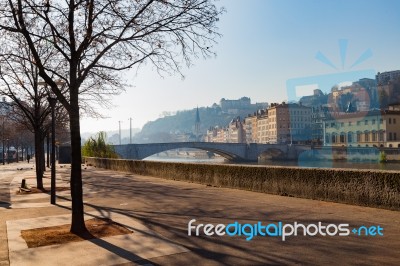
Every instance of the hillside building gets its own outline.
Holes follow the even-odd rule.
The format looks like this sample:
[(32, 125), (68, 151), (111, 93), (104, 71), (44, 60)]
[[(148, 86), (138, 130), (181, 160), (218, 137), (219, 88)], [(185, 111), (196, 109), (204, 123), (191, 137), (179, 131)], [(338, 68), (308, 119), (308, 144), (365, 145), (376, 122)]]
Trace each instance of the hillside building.
[(378, 85), (382, 85), (387, 84), (391, 81), (394, 81), (400, 78), (400, 70), (394, 70), (396, 71), (378, 72), (376, 76), (376, 81)]
[(251, 107), (251, 102), (250, 98), (246, 97), (243, 97), (237, 100), (228, 100), (224, 98), (223, 97), (220, 101), (220, 106), (223, 112), (234, 113), (237, 111), (235, 110), (250, 109)]

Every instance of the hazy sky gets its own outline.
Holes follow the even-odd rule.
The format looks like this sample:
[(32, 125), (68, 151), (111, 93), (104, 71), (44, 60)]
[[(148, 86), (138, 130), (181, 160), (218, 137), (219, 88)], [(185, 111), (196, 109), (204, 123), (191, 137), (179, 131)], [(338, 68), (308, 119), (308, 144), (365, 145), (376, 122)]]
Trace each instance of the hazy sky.
[[(175, 111), (211, 105), (222, 98), (235, 99), (245, 96), (250, 97), (253, 102), (280, 102), (287, 99), (286, 82), (289, 79), (371, 69), (381, 72), (400, 69), (400, 1), (395, 0), (253, 0), (228, 0), (216, 2), (218, 6), (224, 6), (228, 11), (220, 18), (219, 31), (223, 35), (216, 47), (217, 57), (206, 60), (200, 59), (194, 61), (194, 65), (188, 69), (183, 69), (185, 80), (178, 76), (166, 76), (162, 78), (148, 66), (143, 68), (137, 73), (127, 73), (132, 86), (119, 96), (114, 97), (114, 109), (104, 110), (103, 114), (111, 118), (101, 120), (83, 119), (81, 125), (82, 132), (96, 132), (102, 130), (118, 130), (118, 120), (123, 121), (122, 128), (129, 128), (129, 118), (133, 117), (133, 127), (142, 127), (146, 122), (157, 119), (163, 111)], [(336, 69), (315, 59), (319, 51), (335, 65)], [(347, 40), (346, 56), (340, 52), (338, 40)], [(350, 69), (353, 64), (365, 51), (368, 59)], [(342, 68), (342, 57), (344, 64)]]

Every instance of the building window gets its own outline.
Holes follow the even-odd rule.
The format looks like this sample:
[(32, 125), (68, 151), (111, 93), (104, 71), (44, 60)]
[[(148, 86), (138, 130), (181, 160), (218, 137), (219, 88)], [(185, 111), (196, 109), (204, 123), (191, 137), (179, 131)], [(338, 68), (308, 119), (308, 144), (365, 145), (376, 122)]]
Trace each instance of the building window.
[(361, 133), (357, 133), (357, 142), (361, 142)]
[(380, 119), (380, 124), (383, 124), (383, 119)]
[(389, 124), (391, 124), (391, 120), (392, 121), (390, 117), (389, 119)]
[(344, 122), (341, 122), (341, 127), (344, 127)]
[(397, 134), (395, 131), (393, 134), (393, 140), (396, 141), (397, 139)]
[(361, 123), (361, 121), (357, 121), (357, 122), (358, 127)]
[(348, 126), (352, 126), (352, 122), (350, 120), (348, 123)]
[(340, 136), (340, 143), (345, 143), (345, 136), (346, 135), (342, 134)]
[(332, 135), (332, 143), (336, 143), (336, 136), (334, 135)]
[[(367, 132), (364, 134), (365, 142), (368, 142), (369, 140), (369, 133)], [(366, 121), (367, 121), (367, 120), (366, 119)]]
[(365, 120), (364, 123), (366, 125), (368, 125), (368, 120)]
[(389, 141), (393, 140), (392, 139), (392, 133), (390, 131), (389, 136)]
[(383, 139), (383, 132), (379, 132), (379, 141), (383, 141), (384, 137)]
[(373, 119), (372, 122), (373, 126), (375, 123), (375, 119)]
[(393, 118), (393, 124), (396, 124), (396, 118)]
[(372, 141), (376, 141), (376, 134), (374, 131), (372, 134)]

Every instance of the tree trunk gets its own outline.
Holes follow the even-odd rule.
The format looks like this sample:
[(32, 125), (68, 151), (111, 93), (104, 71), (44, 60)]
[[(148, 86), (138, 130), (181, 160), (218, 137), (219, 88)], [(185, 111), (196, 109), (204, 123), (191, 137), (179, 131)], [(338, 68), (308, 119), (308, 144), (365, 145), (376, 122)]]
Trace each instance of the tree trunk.
[(82, 183), (81, 160), (81, 146), (80, 127), (79, 114), (78, 97), (76, 94), (76, 99), (72, 96), (71, 92), (71, 109), (69, 113), (70, 119), (71, 150), (71, 180), (70, 184), (71, 188), (72, 208), (72, 219), (70, 231), (78, 235), (82, 235), (88, 232), (84, 220), (83, 192)]
[(44, 157), (44, 146), (43, 148), (44, 142), (41, 140), (43, 140), (42, 133), (40, 130), (35, 130), (34, 136), (35, 140), (35, 160), (36, 172), (37, 188), (39, 189), (43, 189), (43, 165), (42, 161)]

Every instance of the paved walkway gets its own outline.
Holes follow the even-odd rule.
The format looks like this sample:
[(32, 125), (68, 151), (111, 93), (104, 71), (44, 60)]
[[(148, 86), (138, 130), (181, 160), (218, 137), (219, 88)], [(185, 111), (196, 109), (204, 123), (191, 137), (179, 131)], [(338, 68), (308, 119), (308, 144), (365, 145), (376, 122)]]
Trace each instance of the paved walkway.
[[(362, 265), (397, 265), (400, 260), (400, 212), (264, 194), (161, 179), (90, 168), (83, 170), (84, 176), (85, 211), (88, 216), (94, 215), (114, 218), (131, 227), (134, 231), (133, 238), (122, 243), (112, 239), (102, 239), (97, 243), (85, 241), (75, 246), (64, 245), (42, 248), (75, 265), (97, 265), (98, 261), (81, 261), (75, 250), (95, 249), (88, 253), (100, 259), (103, 265), (123, 264), (144, 265), (311, 265), (353, 264)], [(34, 171), (29, 169), (18, 171), (22, 164), (0, 166), (0, 258), (0, 265), (20, 265), (26, 265), (34, 260), (35, 265), (44, 263), (40, 257), (34, 257), (42, 250), (27, 249), (19, 238), (19, 231), (30, 226), (47, 226), (53, 223), (65, 223), (70, 216), (69, 193), (60, 193), (57, 199), (59, 206), (49, 206), (49, 195), (39, 197), (30, 195), (23, 198), (17, 198), (13, 191), (22, 176), (34, 176)], [(247, 242), (244, 236), (188, 236), (187, 230), (188, 222), (196, 218), (195, 225), (200, 223), (225, 224), (236, 222), (255, 224), (259, 221), (266, 223), (289, 223), (318, 224), (319, 220), (325, 224), (334, 224), (347, 223), (350, 229), (366, 226), (379, 226), (383, 228), (384, 236), (359, 236), (352, 233), (348, 236), (290, 236), (284, 241), (278, 237), (265, 237), (257, 236)], [(57, 169), (60, 184), (68, 182), (68, 167)], [(2, 195), (8, 191), (8, 196)]]

